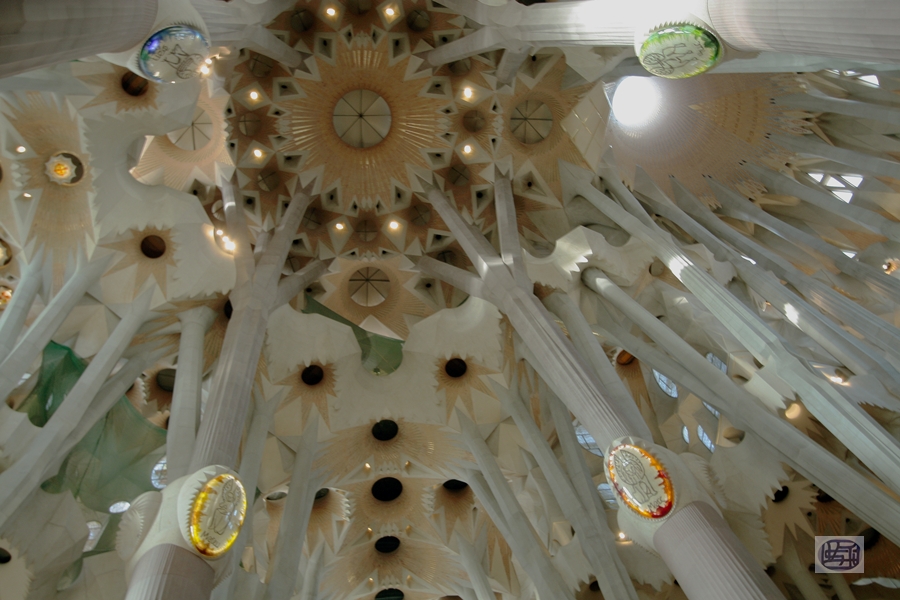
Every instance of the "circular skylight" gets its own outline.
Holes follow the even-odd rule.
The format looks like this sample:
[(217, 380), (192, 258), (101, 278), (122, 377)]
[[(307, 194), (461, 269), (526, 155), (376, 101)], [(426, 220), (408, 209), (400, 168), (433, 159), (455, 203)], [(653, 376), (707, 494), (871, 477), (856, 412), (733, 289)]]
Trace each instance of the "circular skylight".
[(336, 133), (346, 143), (357, 148), (369, 148), (381, 142), (387, 135), (391, 127), (391, 112), (385, 100), (377, 94), (369, 90), (360, 89), (351, 92), (343, 96), (335, 106), (333, 114), (333, 122)]
[(548, 106), (542, 102), (535, 100), (528, 100), (518, 105), (513, 111), (510, 118), (510, 129), (514, 136), (520, 141), (526, 144), (533, 144), (544, 140), (549, 134), (552, 128), (553, 122), (552, 114)]
[(661, 108), (662, 98), (657, 84), (651, 77), (626, 77), (615, 88), (612, 104), (613, 116), (620, 125), (627, 127), (636, 127), (647, 124), (654, 118)]
[(349, 278), (349, 292), (352, 299), (361, 306), (370, 307), (380, 304), (386, 299), (390, 290), (390, 279), (380, 270), (369, 266), (359, 270)]

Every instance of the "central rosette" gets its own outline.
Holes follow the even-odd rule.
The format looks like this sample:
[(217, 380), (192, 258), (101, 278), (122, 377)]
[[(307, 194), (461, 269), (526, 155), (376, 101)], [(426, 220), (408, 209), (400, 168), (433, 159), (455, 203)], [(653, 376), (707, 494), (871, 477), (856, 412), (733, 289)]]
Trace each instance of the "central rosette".
[(391, 128), (391, 111), (386, 101), (378, 94), (369, 90), (362, 89), (352, 91), (341, 98), (334, 107), (333, 122), (336, 133), (345, 143), (357, 148), (368, 148), (374, 146), (384, 140)]

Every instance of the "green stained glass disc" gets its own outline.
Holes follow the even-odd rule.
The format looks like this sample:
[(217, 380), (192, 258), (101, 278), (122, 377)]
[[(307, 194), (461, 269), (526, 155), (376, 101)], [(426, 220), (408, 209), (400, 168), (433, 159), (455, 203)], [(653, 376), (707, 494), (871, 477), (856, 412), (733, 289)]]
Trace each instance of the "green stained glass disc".
[(641, 46), (639, 59), (643, 67), (652, 74), (665, 78), (678, 79), (690, 77), (703, 73), (715, 65), (722, 58), (722, 49), (719, 41), (711, 32), (691, 24), (670, 25), (651, 33)]

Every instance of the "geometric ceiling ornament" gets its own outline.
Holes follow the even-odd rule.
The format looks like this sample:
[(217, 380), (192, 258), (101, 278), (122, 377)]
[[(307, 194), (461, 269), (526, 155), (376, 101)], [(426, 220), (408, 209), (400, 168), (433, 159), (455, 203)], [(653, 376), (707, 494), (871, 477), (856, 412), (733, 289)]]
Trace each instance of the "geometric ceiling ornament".
[(510, 128), (514, 136), (524, 144), (533, 144), (544, 140), (549, 134), (553, 124), (553, 116), (548, 106), (542, 102), (535, 100), (527, 100), (515, 107), (510, 118)]

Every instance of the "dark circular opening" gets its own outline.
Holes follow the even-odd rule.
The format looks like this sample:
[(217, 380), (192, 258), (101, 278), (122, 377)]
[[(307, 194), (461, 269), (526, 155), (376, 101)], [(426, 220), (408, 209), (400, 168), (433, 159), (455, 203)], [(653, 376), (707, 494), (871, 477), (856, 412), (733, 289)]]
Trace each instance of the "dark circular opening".
[(620, 365), (625, 366), (631, 364), (635, 360), (634, 356), (626, 351), (622, 350), (616, 357), (616, 363)]
[(318, 500), (328, 495), (330, 491), (329, 488), (321, 488), (315, 492), (315, 500)]
[(868, 528), (859, 534), (864, 538), (864, 550), (868, 550), (875, 546), (879, 542), (881, 535), (878, 531), (872, 528)]
[(320, 365), (309, 365), (301, 372), (301, 379), (307, 386), (314, 386), (320, 383), (324, 377), (324, 371)]
[(121, 83), (121, 87), (128, 95), (136, 97), (143, 95), (148, 90), (149, 84), (148, 80), (136, 74), (129, 71), (122, 76)]
[(284, 491), (277, 491), (267, 496), (266, 500), (271, 501), (276, 501), (284, 499), (288, 494)]
[(374, 483), (371, 489), (372, 494), (378, 501), (387, 502), (394, 500), (401, 495), (403, 487), (401, 482), (397, 479), (392, 477), (387, 477), (378, 480)]
[(176, 375), (176, 370), (172, 368), (167, 368), (159, 371), (156, 376), (156, 383), (161, 389), (167, 392), (173, 392)]
[(828, 503), (833, 501), (833, 498), (825, 492), (820, 490), (817, 494), (817, 501), (823, 503)]
[(230, 300), (227, 300), (224, 306), (223, 310), (224, 316), (225, 314), (226, 319), (230, 320), (232, 316), (233, 312), (233, 306)]
[(463, 481), (455, 479), (451, 479), (444, 482), (443, 485), (444, 488), (450, 491), (459, 491), (464, 489), (468, 487), (467, 483)]
[(785, 500), (788, 496), (790, 491), (788, 486), (785, 486), (775, 492), (773, 500), (774, 503), (779, 503)]
[(594, 592), (598, 592), (600, 591), (599, 582), (595, 580), (590, 583), (589, 588), (589, 589)]
[(486, 120), (479, 110), (470, 110), (463, 115), (463, 124), (466, 130), (474, 133), (482, 130), (486, 124)]
[(400, 590), (391, 588), (380, 591), (375, 597), (375, 600), (403, 600), (405, 594)]
[(0, 548), (0, 564), (5, 564), (10, 562), (12, 557), (9, 551), (4, 548)]
[(775, 574), (776, 570), (774, 565), (770, 565), (766, 567), (765, 571), (767, 575), (771, 577)]
[(378, 441), (388, 441), (396, 437), (399, 431), (399, 428), (396, 422), (392, 420), (381, 420), (373, 425), (372, 430), (372, 434)]
[(467, 365), (465, 361), (459, 358), (453, 358), (448, 361), (445, 366), (445, 371), (450, 377), (457, 378), (462, 377), (467, 371)]
[(166, 251), (166, 243), (160, 236), (154, 235), (148, 235), (141, 240), (140, 247), (142, 252), (147, 258), (156, 259), (164, 255)]
[(375, 543), (375, 550), (381, 553), (387, 554), (396, 551), (400, 546), (400, 541), (397, 537), (391, 536), (386, 536), (378, 539)]

